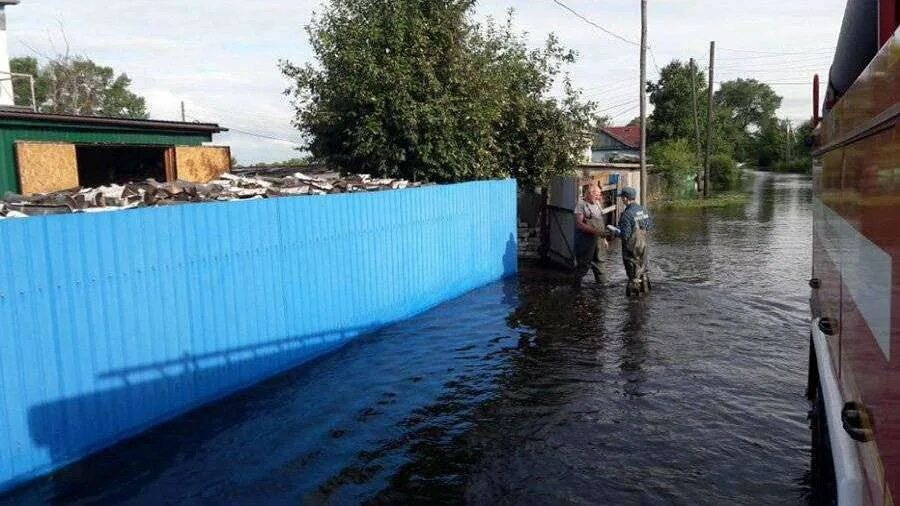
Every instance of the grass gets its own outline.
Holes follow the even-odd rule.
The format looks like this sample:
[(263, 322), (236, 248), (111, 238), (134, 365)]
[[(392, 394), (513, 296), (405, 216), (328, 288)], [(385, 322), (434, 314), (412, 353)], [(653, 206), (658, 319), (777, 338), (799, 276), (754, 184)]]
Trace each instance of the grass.
[(657, 201), (652, 204), (654, 207), (691, 209), (692, 208), (705, 208), (722, 207), (746, 204), (749, 200), (751, 194), (742, 192), (723, 192), (714, 194), (707, 198), (699, 197), (688, 197), (672, 199), (665, 199)]

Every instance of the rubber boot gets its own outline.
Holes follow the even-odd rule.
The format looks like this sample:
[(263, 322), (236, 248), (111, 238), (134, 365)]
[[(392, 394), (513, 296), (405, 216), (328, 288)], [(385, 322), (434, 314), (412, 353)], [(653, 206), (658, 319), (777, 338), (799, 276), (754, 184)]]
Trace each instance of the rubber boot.
[(649, 279), (649, 276), (645, 275), (642, 279), (642, 284), (641, 288), (644, 294), (649, 294), (652, 288), (652, 286)]

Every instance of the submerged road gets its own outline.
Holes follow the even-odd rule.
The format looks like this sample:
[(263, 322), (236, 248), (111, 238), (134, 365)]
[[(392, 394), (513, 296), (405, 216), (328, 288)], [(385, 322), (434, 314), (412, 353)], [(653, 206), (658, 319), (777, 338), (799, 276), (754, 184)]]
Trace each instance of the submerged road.
[(641, 302), (625, 299), (620, 254), (610, 251), (612, 285), (598, 286), (586, 281), (577, 291), (561, 274), (524, 266), (518, 278), (482, 288), (415, 318), (360, 339), (331, 354), (214, 405), (198, 410), (0, 499), (0, 504), (299, 504), (407, 503), (429, 502), (487, 504), (793, 504), (811, 502), (809, 435), (806, 422), (807, 306), (811, 242), (810, 184), (808, 178), (758, 173), (752, 182), (751, 202), (722, 209), (656, 210), (650, 257), (655, 291)]

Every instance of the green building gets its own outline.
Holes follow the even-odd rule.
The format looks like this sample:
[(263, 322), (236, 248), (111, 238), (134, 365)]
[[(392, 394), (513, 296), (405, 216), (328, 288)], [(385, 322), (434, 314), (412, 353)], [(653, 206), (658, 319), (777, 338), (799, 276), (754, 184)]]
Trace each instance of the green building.
[(159, 181), (183, 180), (205, 182), (230, 169), (230, 151), (227, 147), (203, 145), (212, 141), (213, 134), (226, 130), (214, 124), (46, 114), (11, 108), (0, 109), (0, 196), (8, 191), (27, 194), (44, 193), (82, 186), (95, 186), (154, 178)]

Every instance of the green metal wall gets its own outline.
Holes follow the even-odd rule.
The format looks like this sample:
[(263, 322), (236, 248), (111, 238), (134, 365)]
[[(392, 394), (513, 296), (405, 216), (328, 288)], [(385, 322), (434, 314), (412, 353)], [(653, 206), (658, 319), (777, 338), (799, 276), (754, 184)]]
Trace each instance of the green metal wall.
[(170, 145), (194, 146), (211, 141), (211, 135), (203, 133), (166, 133), (148, 129), (99, 127), (57, 123), (16, 120), (14, 121), (0, 121), (0, 196), (7, 191), (18, 192), (18, 185), (15, 158), (15, 141), (47, 141), (73, 143), (97, 144)]

